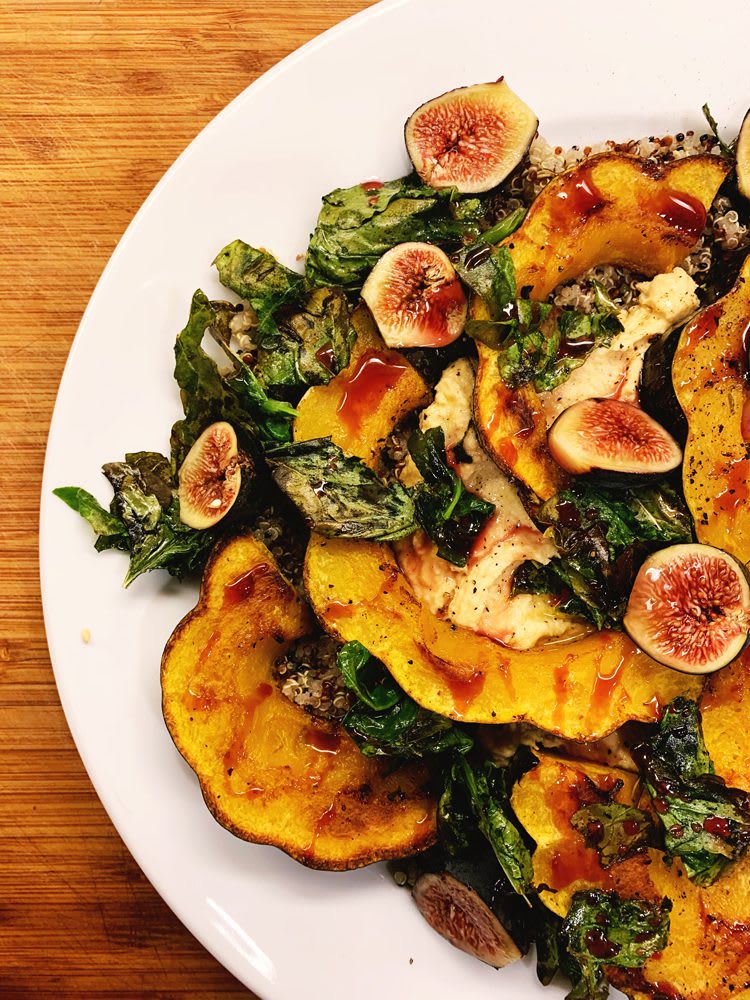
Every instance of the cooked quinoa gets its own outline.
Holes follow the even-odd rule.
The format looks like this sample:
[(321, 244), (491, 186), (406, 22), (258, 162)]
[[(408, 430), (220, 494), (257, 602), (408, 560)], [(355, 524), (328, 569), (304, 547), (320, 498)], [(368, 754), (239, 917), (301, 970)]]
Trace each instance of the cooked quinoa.
[(321, 634), (317, 636), (303, 638), (292, 645), (283, 657), (276, 661), (274, 672), (283, 694), (292, 701), (312, 714), (333, 721), (341, 721), (351, 705), (351, 697), (344, 683), (336, 662), (339, 644), (329, 636)]
[[(501, 218), (519, 207), (528, 207), (550, 181), (562, 172), (594, 154), (611, 151), (624, 152), (655, 163), (663, 164), (701, 153), (720, 153), (719, 147), (713, 134), (690, 131), (662, 137), (651, 136), (620, 143), (611, 140), (588, 146), (554, 147), (541, 135), (535, 138), (525, 159), (507, 183), (493, 206), (496, 217)], [(740, 263), (740, 253), (750, 247), (750, 229), (744, 205), (740, 198), (733, 199), (722, 189), (708, 214), (706, 228), (696, 248), (681, 265), (696, 280), (703, 301), (710, 301), (727, 290)], [(590, 312), (594, 307), (593, 281), (598, 281), (617, 305), (625, 308), (638, 299), (637, 284), (645, 277), (622, 267), (607, 265), (594, 268), (555, 290), (551, 300), (558, 308), (569, 308)]]

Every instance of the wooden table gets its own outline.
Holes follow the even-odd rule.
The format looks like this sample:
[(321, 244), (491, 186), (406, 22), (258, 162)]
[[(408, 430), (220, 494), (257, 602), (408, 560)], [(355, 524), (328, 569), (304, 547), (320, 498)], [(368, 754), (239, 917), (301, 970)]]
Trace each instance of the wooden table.
[(250, 997), (182, 927), (137, 868), (96, 798), (67, 730), (51, 672), (40, 607), (37, 562), (37, 510), (45, 440), (58, 382), (78, 322), (99, 274), (129, 221), (158, 178), (196, 133), (235, 95), (288, 52), (368, 3), (358, 0), (241, 0), (4, 0), (0, 5), (0, 286), (3, 290), (2, 329), (0, 508), (0, 791), (0, 996), (5, 1000), (81, 997), (156, 998)]

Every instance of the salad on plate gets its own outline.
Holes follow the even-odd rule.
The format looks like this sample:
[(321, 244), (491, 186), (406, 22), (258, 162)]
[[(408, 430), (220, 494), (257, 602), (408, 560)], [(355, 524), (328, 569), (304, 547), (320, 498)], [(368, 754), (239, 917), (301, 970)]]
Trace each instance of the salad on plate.
[(151, 569), (202, 580), (197, 606), (174, 628), (161, 663), (164, 718), (176, 746), (198, 777), (206, 804), (218, 822), (244, 840), (276, 846), (309, 867), (341, 871), (385, 860), (431, 926), (458, 948), (499, 969), (536, 948), (538, 979), (567, 978), (571, 1000), (605, 998), (611, 984), (637, 1000), (714, 1000), (750, 996), (750, 655), (744, 652), (750, 632), (750, 337), (750, 124), (728, 144), (705, 106), (706, 127), (683, 133), (561, 149), (539, 136), (537, 115), (503, 80), (453, 90), (420, 106), (406, 122), (405, 141), (414, 172), (394, 181), (371, 179), (326, 194), (301, 273), (237, 238), (213, 260), (227, 299), (195, 293), (175, 347), (175, 373), (184, 413), (172, 428), (169, 456), (141, 450), (103, 467), (114, 494), (107, 508), (80, 487), (55, 490), (96, 532), (96, 547), (127, 554), (126, 586)]

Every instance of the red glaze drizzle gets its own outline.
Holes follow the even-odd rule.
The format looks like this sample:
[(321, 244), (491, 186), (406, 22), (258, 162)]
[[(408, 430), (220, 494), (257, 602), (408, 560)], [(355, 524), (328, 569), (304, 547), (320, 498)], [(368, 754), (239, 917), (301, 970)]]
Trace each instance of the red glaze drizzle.
[(699, 238), (706, 224), (707, 213), (705, 207), (699, 199), (685, 192), (677, 191), (668, 188), (660, 190), (651, 196), (649, 200), (650, 208), (671, 227), (683, 233), (694, 242)]
[(605, 713), (615, 691), (620, 685), (620, 675), (625, 663), (625, 657), (622, 657), (611, 674), (603, 675), (599, 669), (593, 685), (591, 700), (591, 706), (594, 713), (599, 716)]
[(273, 572), (268, 564), (261, 563), (235, 579), (224, 587), (224, 593), (223, 608), (231, 607), (248, 599), (254, 594), (259, 578)]
[(335, 354), (333, 346), (330, 342), (327, 342), (315, 351), (315, 356), (319, 363), (329, 371), (333, 372), (335, 369)]
[(264, 682), (259, 684), (254, 695), (247, 699), (244, 703), (240, 703), (245, 713), (241, 724), (224, 756), (224, 768), (228, 776), (246, 756), (246, 743), (252, 729), (257, 708), (274, 692), (270, 684)]
[(352, 435), (358, 433), (365, 417), (376, 409), (381, 396), (396, 385), (407, 369), (407, 363), (393, 352), (378, 351), (370, 349), (364, 352), (357, 362), (352, 373), (345, 382), (342, 397), (337, 409), (337, 416)]
[(574, 228), (584, 222), (592, 215), (601, 210), (606, 204), (606, 200), (596, 186), (593, 180), (591, 167), (584, 167), (568, 175), (565, 175), (557, 188), (551, 204), (551, 228), (559, 231)]
[(725, 482), (725, 487), (714, 499), (713, 504), (715, 513), (720, 514), (736, 515), (738, 509), (745, 505), (750, 494), (748, 459), (743, 457), (734, 461), (728, 467), (721, 463), (717, 463), (714, 474)]
[(485, 675), (481, 672), (475, 672), (467, 679), (447, 678), (447, 683), (453, 699), (455, 713), (460, 717), (464, 715), (472, 703), (481, 692), (484, 685)]
[(339, 751), (341, 742), (341, 735), (337, 732), (330, 732), (315, 727), (311, 727), (306, 730), (304, 738), (305, 745), (320, 753), (336, 755)]
[(703, 310), (689, 323), (684, 332), (681, 349), (687, 351), (693, 350), (697, 344), (715, 333), (723, 310), (723, 304), (719, 301)]

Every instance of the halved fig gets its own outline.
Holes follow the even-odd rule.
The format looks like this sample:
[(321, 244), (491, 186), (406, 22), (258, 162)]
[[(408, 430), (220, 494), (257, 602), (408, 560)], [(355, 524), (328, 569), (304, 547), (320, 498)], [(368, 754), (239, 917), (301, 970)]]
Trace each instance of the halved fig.
[(362, 297), (370, 309), (385, 343), (392, 348), (417, 347), (442, 347), (455, 341), (463, 331), (467, 314), (467, 301), (463, 288), (447, 255), (437, 247), (423, 243), (404, 243), (396, 246), (382, 256), (371, 272), (362, 290)]
[(678, 444), (662, 426), (637, 406), (617, 400), (593, 398), (581, 401), (566, 409), (553, 423), (548, 436), (549, 450), (558, 464), (571, 473), (580, 475), (589, 474), (610, 485), (631, 485), (637, 479), (655, 478), (676, 469), (682, 461), (682, 452)]
[(745, 646), (750, 628), (750, 588), (742, 565), (726, 553), (710, 546), (698, 544), (683, 544), (669, 547), (653, 554), (643, 564), (635, 580), (623, 622), (625, 629), (636, 644), (654, 659), (674, 669), (690, 674), (707, 674), (724, 667), (737, 657)]
[(740, 193), (746, 198), (750, 198), (750, 111), (748, 111), (743, 120), (737, 140), (735, 149), (737, 182)]
[(526, 153), (537, 130), (539, 118), (501, 79), (496, 82), (458, 88), (423, 104), (408, 119), (404, 130), (407, 150), (416, 171), (425, 183), (435, 188), (455, 188), (462, 193), (478, 193), (488, 191), (502, 182), (518, 164)]
[(457, 948), (496, 968), (501, 968), (522, 957), (522, 953), (511, 936), (490, 908), (474, 890), (447, 872), (423, 873), (414, 886), (413, 895), (418, 908), (431, 927)]
[(236, 501), (241, 485), (241, 470), (236, 432), (228, 422), (220, 421), (209, 426), (194, 443), (187, 455), (179, 471), (179, 481), (178, 496), (180, 504), (180, 520), (191, 528), (206, 529), (215, 525), (226, 515)]

